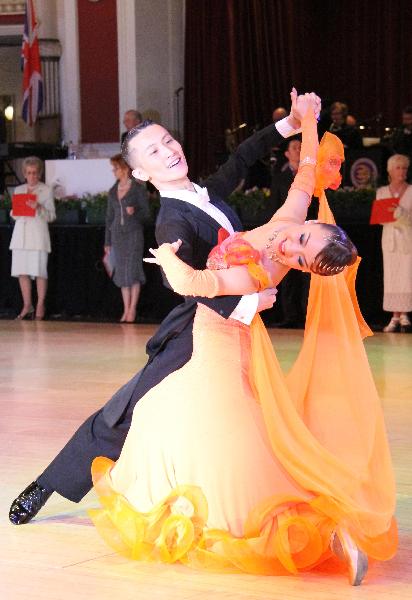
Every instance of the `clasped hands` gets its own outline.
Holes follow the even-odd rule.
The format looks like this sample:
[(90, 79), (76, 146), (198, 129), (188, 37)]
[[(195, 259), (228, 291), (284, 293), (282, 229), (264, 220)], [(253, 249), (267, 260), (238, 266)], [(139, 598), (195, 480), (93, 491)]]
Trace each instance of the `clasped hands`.
[(299, 129), (303, 118), (310, 109), (314, 111), (316, 119), (319, 119), (321, 108), (321, 100), (314, 92), (298, 95), (296, 88), (293, 87), (290, 94), (291, 100), (291, 110), (287, 119), (290, 125), (295, 129)]

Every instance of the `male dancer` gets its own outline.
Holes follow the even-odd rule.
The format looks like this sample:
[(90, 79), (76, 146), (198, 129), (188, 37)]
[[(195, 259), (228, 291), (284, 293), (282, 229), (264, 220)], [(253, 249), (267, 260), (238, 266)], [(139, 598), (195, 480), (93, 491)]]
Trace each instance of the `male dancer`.
[[(273, 306), (276, 290), (270, 289), (245, 297), (187, 298), (167, 316), (147, 345), (148, 361), (145, 367), (115, 393), (105, 406), (89, 417), (80, 427), (66, 445), (40, 476), (23, 491), (12, 503), (9, 514), (10, 521), (17, 525), (27, 523), (35, 516), (54, 491), (78, 503), (92, 487), (90, 467), (95, 456), (103, 455), (117, 461), (130, 425), (134, 406), (141, 397), (170, 373), (181, 367), (190, 359), (192, 352), (192, 327), (197, 301), (205, 304), (225, 318), (232, 317), (250, 325), (255, 313)], [(179, 239), (183, 242), (179, 252), (180, 258), (197, 269), (204, 269), (210, 250), (217, 244), (219, 228), (223, 228), (231, 233), (243, 229), (237, 216), (221, 199), (227, 197), (247, 174), (247, 169), (285, 137), (295, 134), (300, 126), (300, 114), (291, 112), (288, 117), (258, 132), (241, 144), (224, 165), (205, 182), (206, 188), (199, 188), (187, 178), (188, 166), (181, 146), (163, 127), (146, 121), (129, 132), (123, 147), (124, 157), (133, 169), (134, 177), (152, 182), (161, 193), (161, 206), (156, 225), (156, 237), (158, 245)]]

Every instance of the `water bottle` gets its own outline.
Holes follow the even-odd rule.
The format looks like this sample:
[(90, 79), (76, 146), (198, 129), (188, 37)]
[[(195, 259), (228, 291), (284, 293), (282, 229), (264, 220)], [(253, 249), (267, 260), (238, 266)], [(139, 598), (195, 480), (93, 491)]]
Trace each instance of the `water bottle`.
[(70, 141), (68, 147), (68, 159), (75, 160), (77, 159), (76, 150), (75, 152), (75, 147), (72, 142), (73, 141)]

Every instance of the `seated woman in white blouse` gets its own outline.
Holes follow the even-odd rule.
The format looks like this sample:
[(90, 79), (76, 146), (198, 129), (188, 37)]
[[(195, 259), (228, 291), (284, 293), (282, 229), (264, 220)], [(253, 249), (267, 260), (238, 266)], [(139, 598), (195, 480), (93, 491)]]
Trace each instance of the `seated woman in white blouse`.
[[(23, 159), (23, 174), (27, 182), (15, 189), (15, 194), (33, 194), (37, 197), (35, 201), (28, 200), (27, 203), (31, 208), (35, 208), (35, 216), (14, 216), (12, 211), (11, 215), (16, 221), (10, 245), (12, 252), (12, 268), (11, 273), (13, 277), (18, 277), (23, 299), (23, 307), (17, 319), (32, 318), (43, 320), (45, 313), (45, 300), (47, 288), (47, 268), (48, 254), (51, 250), (48, 223), (56, 219), (52, 189), (40, 180), (43, 170), (43, 162), (38, 158), (33, 156)], [(32, 286), (31, 279), (36, 279), (37, 295), (37, 303), (35, 313), (32, 303)]]

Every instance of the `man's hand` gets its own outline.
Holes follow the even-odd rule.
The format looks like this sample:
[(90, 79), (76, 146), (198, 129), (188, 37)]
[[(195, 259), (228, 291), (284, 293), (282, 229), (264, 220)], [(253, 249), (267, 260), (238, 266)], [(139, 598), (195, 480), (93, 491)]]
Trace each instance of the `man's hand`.
[(321, 109), (321, 100), (314, 92), (301, 95), (298, 95), (296, 88), (292, 88), (291, 95), (291, 110), (290, 114), (287, 118), (289, 124), (295, 129), (299, 129), (301, 126), (301, 120), (309, 108), (313, 108), (316, 118), (319, 117)]
[(178, 239), (178, 240), (172, 243), (163, 243), (158, 249), (149, 248), (149, 252), (156, 258), (143, 258), (143, 262), (156, 264), (161, 265), (158, 256), (158, 252), (160, 248), (169, 248), (175, 255), (179, 249), (182, 244), (182, 240)]
[(257, 312), (260, 312), (264, 310), (272, 308), (276, 300), (277, 288), (268, 288), (258, 293), (258, 303)]

